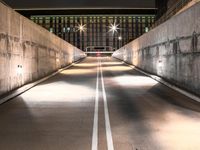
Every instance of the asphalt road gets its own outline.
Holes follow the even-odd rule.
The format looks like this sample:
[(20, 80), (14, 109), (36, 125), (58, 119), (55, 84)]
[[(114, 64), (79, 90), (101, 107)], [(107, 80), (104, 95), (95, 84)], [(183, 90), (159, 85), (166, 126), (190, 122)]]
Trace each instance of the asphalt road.
[(108, 57), (96, 58), (89, 57), (81, 62), (51, 78), (19, 96), (6, 103), (0, 105), (0, 150), (200, 150), (200, 104), (142, 74), (119, 61)]

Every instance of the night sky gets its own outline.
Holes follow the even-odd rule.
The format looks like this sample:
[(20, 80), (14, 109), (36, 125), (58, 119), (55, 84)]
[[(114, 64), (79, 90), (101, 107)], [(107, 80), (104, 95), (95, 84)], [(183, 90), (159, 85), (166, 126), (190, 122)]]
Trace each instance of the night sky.
[(17, 9), (36, 8), (154, 8), (155, 6), (155, 0), (4, 0), (7, 4), (13, 8)]

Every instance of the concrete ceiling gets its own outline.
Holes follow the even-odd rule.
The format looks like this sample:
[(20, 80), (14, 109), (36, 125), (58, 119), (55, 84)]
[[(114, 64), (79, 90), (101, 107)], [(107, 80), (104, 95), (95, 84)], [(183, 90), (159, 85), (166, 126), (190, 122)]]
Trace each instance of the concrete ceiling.
[(155, 8), (155, 0), (4, 0), (8, 5), (15, 9), (59, 9), (80, 9), (78, 8), (85, 9), (128, 9), (128, 8), (131, 9), (138, 8), (136, 9), (147, 8)]

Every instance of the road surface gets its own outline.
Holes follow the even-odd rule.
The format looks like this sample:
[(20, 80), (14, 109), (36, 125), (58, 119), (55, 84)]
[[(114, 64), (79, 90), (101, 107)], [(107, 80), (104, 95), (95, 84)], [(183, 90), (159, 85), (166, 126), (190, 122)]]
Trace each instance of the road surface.
[(38, 85), (30, 90), (4, 104), (0, 105), (0, 150), (200, 150), (200, 104), (165, 86), (133, 69), (119, 61), (109, 57), (89, 57), (81, 62)]

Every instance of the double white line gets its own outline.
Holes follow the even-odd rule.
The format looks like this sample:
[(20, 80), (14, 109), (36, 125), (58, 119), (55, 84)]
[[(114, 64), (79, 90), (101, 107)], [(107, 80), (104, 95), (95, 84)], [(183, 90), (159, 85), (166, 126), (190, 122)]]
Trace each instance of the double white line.
[(95, 105), (94, 118), (93, 128), (92, 145), (92, 150), (98, 150), (98, 114), (99, 96), (99, 75), (100, 75), (102, 87), (103, 98), (104, 102), (104, 106), (105, 122), (106, 135), (107, 143), (107, 149), (110, 150), (114, 150), (112, 134), (111, 129), (109, 116), (107, 100), (107, 96), (106, 95), (104, 81), (102, 68), (101, 61), (98, 60), (97, 74), (96, 87)]

